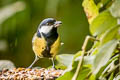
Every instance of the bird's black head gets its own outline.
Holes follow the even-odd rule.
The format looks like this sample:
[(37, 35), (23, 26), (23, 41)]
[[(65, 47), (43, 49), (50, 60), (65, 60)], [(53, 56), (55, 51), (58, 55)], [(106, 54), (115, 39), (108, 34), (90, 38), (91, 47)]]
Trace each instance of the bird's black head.
[(47, 34), (53, 31), (54, 30), (52, 29), (57, 30), (58, 26), (61, 26), (59, 25), (63, 23), (60, 21), (56, 21), (55, 19), (51, 18), (46, 18), (48, 19), (44, 19), (40, 24), (38, 28), (38, 32), (42, 33)]
[(55, 19), (51, 18), (46, 18), (48, 19), (44, 19), (40, 24), (39, 27), (45, 26), (49, 26), (54, 24), (56, 21)]

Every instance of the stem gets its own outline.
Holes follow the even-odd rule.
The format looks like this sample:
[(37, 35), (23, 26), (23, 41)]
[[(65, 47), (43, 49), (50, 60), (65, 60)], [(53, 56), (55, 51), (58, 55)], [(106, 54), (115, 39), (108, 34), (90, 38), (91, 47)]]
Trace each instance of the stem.
[(97, 39), (94, 38), (89, 36), (88, 35), (85, 39), (84, 43), (82, 47), (82, 52), (81, 59), (80, 59), (75, 73), (72, 79), (73, 80), (77, 80), (78, 75), (81, 69), (83, 62), (86, 49), (88, 42), (90, 39), (95, 40)]
[[(118, 60), (119, 58), (119, 65), (120, 63), (120, 53), (119, 56)], [(120, 65), (119, 67), (119, 73), (120, 71)]]
[(87, 80), (92, 73), (92, 71), (90, 71), (86, 77), (86, 80)]
[(119, 64), (115, 66), (112, 70), (107, 73), (106, 73), (105, 77), (106, 77), (111, 73), (117, 68), (120, 66), (120, 64)]
[[(119, 55), (118, 60), (120, 65), (120, 43), (120, 42), (118, 42), (117, 49), (119, 52), (118, 53)], [(118, 70), (119, 68), (119, 73), (120, 71), (120, 66), (119, 66)]]
[(114, 61), (116, 61), (119, 56), (119, 54), (116, 55), (110, 59), (106, 65), (104, 66), (106, 67), (100, 76), (100, 79), (102, 76), (103, 78), (106, 72), (105, 70), (107, 69), (108, 71), (108, 65), (110, 68), (111, 63)]

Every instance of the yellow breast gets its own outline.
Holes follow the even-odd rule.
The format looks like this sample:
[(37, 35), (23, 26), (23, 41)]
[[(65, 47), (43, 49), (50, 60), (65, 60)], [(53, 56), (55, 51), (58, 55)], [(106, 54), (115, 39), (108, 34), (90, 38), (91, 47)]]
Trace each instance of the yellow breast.
[(53, 57), (58, 53), (60, 46), (60, 37), (57, 38), (57, 39), (51, 47), (51, 48), (50, 52)]
[[(47, 44), (46, 46), (46, 42), (44, 38), (40, 38), (35, 35), (33, 38), (32, 45), (33, 43), (33, 50), (36, 55), (40, 57), (44, 57), (42, 53), (46, 48)], [(50, 48), (50, 52), (49, 52), (51, 56), (52, 57), (53, 57), (58, 53), (60, 45), (60, 38), (58, 36), (58, 39), (52, 44)]]
[(36, 55), (40, 57), (43, 57), (41, 53), (45, 50), (46, 46), (46, 42), (44, 38), (40, 38), (36, 36), (35, 35), (32, 42), (33, 46), (33, 50)]

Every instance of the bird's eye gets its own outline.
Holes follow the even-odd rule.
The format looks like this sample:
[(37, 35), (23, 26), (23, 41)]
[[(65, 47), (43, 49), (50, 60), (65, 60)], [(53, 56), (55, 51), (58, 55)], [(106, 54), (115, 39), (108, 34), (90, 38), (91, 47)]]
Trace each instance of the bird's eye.
[(49, 23), (47, 23), (47, 25), (52, 25)]
[(46, 24), (49, 25), (49, 23)]

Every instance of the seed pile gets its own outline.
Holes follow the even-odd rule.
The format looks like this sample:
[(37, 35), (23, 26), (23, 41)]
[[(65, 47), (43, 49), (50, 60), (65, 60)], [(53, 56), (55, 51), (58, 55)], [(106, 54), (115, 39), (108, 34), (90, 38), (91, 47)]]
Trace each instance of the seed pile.
[(48, 69), (43, 68), (39, 69), (33, 69), (19, 68), (16, 69), (15, 67), (14, 69), (8, 70), (9, 69), (4, 69), (1, 71), (0, 72), (0, 80), (54, 80), (60, 76), (61, 76), (61, 75), (63, 72), (63, 70)]

